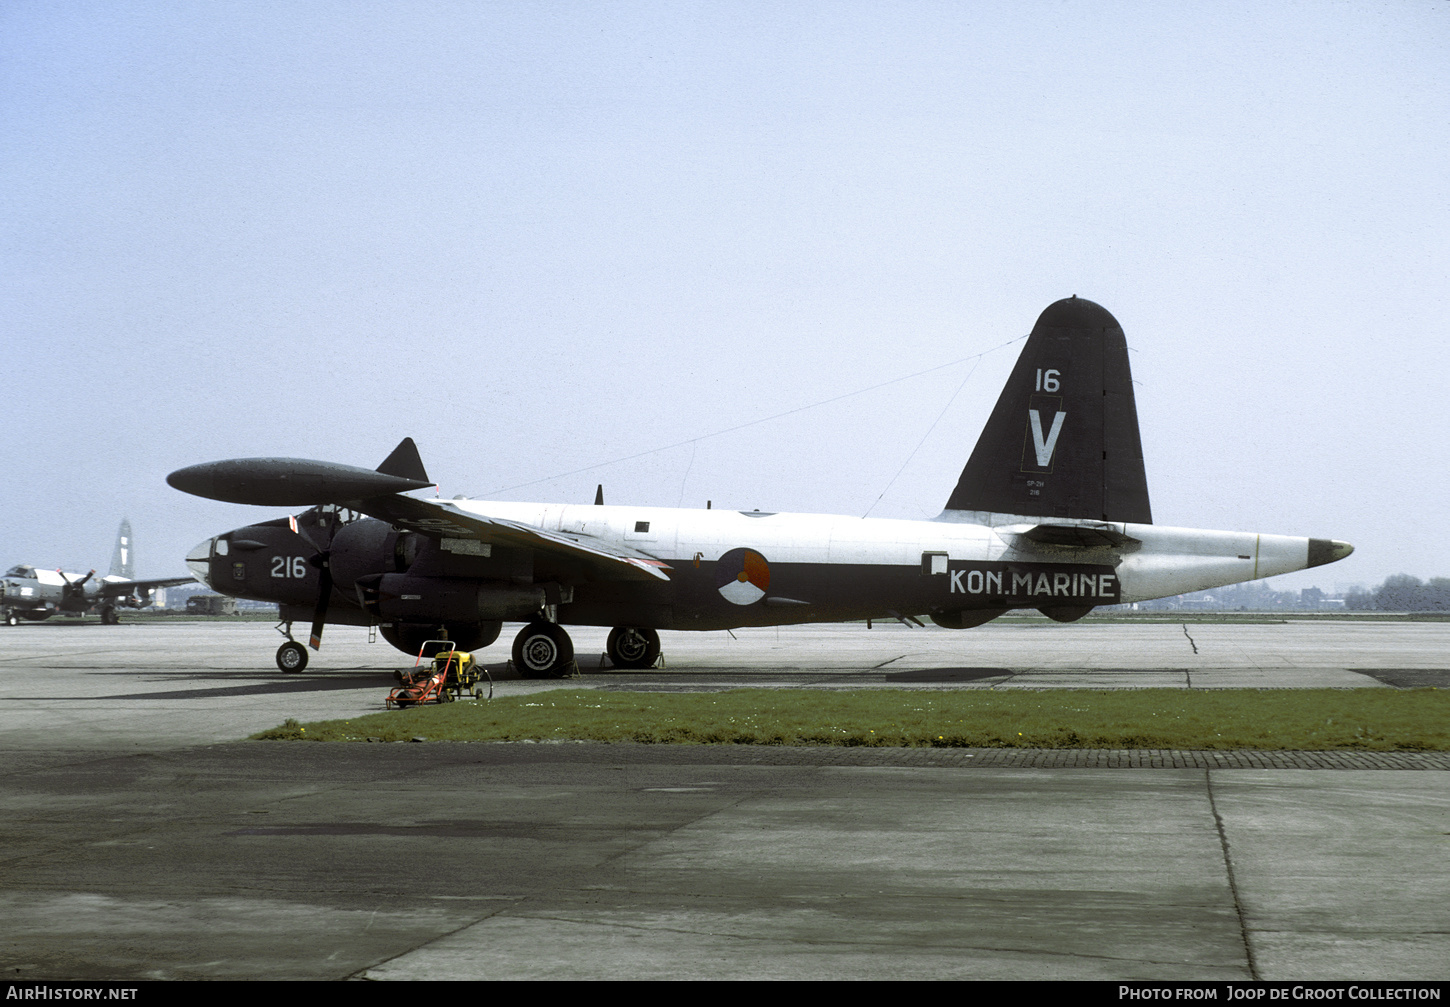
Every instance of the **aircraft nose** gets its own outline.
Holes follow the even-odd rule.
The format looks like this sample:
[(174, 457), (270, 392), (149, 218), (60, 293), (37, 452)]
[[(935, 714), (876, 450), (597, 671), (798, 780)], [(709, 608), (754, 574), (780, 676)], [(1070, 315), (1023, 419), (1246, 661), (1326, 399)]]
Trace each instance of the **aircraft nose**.
[(1354, 548), (1350, 543), (1336, 540), (1309, 539), (1308, 567), (1313, 567), (1339, 561), (1352, 554)]
[(209, 563), (215, 538), (209, 538), (191, 549), (186, 556), (186, 563), (194, 578), (210, 587), (209, 576)]

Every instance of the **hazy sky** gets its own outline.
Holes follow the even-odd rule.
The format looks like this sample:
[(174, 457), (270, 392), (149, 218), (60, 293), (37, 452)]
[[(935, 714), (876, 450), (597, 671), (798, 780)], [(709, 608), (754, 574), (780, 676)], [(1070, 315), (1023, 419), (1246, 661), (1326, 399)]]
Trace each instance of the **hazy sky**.
[[(6, 405), (0, 562), (105, 568), (119, 519), (132, 519), (142, 577), (184, 573), (183, 553), (208, 535), (275, 513), (189, 498), (163, 482), (173, 468), (233, 456), (292, 455), (374, 466), (410, 434), (443, 494), (589, 502), (602, 481), (608, 502), (928, 517), (940, 513), (1021, 344), (922, 374), (1024, 336), (1047, 303), (1076, 293), (1107, 306), (1129, 335), (1154, 517), (1159, 524), (1345, 538), (1358, 552), (1338, 566), (1273, 581), (1277, 588), (1371, 584), (1394, 572), (1450, 577), (1445, 385), (1450, 369), (1450, 5), (1443, 3), (523, 3), (7, 2), (0, 6), (0, 294)], [(914, 374), (918, 376), (728, 433), (711, 434)]]

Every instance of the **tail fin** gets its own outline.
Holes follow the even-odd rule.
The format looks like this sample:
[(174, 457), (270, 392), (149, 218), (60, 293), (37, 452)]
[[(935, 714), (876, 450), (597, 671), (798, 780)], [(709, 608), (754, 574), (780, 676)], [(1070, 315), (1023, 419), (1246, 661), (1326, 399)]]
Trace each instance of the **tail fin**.
[(1151, 514), (1125, 336), (1118, 322), (1100, 305), (1074, 297), (1051, 304), (1039, 318), (947, 504), (947, 510), (980, 511), (1038, 517), (1077, 518), (1148, 524)]
[(130, 580), (135, 580), (135, 568), (132, 544), (132, 534), (129, 520), (123, 518), (119, 528), (108, 575), (123, 577)]

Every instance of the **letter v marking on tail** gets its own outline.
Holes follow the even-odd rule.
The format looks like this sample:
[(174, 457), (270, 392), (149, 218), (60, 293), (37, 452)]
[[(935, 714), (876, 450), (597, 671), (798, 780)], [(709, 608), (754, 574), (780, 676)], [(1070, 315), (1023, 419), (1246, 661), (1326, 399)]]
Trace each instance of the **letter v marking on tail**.
[(1057, 441), (1066, 415), (1064, 411), (1058, 411), (1055, 415), (1048, 436), (1044, 439), (1039, 410), (1029, 408), (1029, 416), (1037, 464), (1044, 468), (1050, 465)]

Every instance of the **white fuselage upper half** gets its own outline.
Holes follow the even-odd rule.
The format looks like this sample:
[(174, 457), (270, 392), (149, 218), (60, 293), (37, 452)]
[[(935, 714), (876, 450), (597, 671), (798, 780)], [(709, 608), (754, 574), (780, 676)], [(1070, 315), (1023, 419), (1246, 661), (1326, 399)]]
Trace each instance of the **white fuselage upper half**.
[[(714, 562), (730, 550), (752, 549), (773, 565), (898, 567), (921, 568), (925, 554), (944, 554), (950, 562), (987, 562), (1109, 565), (1116, 568), (1123, 602), (1142, 601), (1288, 573), (1310, 566), (1310, 538), (1092, 521), (986, 515), (987, 523), (960, 520), (960, 513), (933, 520), (908, 520), (830, 515), (592, 505), (570, 505), (457, 500), (452, 503), (465, 512), (620, 545), (654, 557), (676, 567), (697, 561)], [(1109, 531), (1127, 540), (1119, 545), (1090, 547), (1041, 544), (1022, 534), (1038, 524)]]

